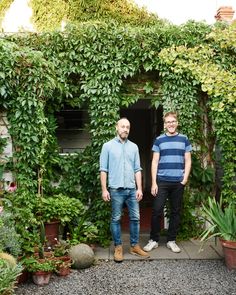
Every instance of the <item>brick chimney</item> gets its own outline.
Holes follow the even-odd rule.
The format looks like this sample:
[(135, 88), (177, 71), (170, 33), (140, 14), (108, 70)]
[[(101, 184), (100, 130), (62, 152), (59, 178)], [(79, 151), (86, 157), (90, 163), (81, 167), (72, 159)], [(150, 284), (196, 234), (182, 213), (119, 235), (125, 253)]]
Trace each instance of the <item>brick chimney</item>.
[(231, 6), (221, 6), (217, 11), (217, 13), (215, 17), (217, 21), (222, 21), (231, 22), (233, 18), (234, 14), (234, 12), (235, 12)]

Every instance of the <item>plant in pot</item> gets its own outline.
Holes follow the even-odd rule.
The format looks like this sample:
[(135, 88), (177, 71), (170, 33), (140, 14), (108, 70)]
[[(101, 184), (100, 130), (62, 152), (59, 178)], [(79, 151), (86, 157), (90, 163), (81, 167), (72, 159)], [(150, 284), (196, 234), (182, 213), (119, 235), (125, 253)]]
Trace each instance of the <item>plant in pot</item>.
[(71, 258), (68, 254), (70, 249), (70, 245), (67, 241), (63, 240), (60, 240), (54, 245), (53, 250), (56, 267), (56, 273), (61, 276), (65, 276), (69, 274), (70, 272), (71, 262), (72, 264)]
[(79, 243), (83, 243), (88, 244), (91, 248), (95, 249), (95, 244), (97, 240), (98, 236), (98, 229), (96, 225), (90, 221), (90, 215), (89, 217), (90, 208), (88, 207), (87, 206), (86, 210), (81, 213), (75, 218), (73, 220), (69, 225), (70, 237), (70, 243), (71, 245), (75, 245)]
[(69, 275), (71, 266), (72, 265), (72, 261), (70, 257), (68, 256), (62, 256), (64, 257), (63, 260), (59, 260), (61, 259), (55, 261), (56, 269), (56, 271), (57, 275), (61, 276), (65, 276)]
[(43, 221), (44, 222), (46, 239), (49, 245), (53, 246), (57, 241), (59, 237), (59, 226), (60, 224), (64, 225), (69, 222), (75, 218), (84, 211), (84, 207), (82, 203), (78, 199), (69, 197), (65, 195), (61, 194), (57, 194), (49, 197), (41, 197), (39, 204), (38, 213)]
[(60, 257), (58, 258), (64, 257), (68, 257), (68, 253), (70, 248), (70, 244), (67, 241), (63, 240), (58, 240), (57, 242), (56, 240), (56, 243), (53, 247), (54, 258), (55, 257)]
[(32, 278), (34, 283), (38, 285), (45, 285), (49, 283), (52, 272), (56, 269), (55, 264), (56, 263), (52, 260), (46, 259), (47, 258), (41, 259), (30, 256), (31, 257), (26, 257), (23, 259), (22, 260), (23, 265), (25, 266), (28, 271), (32, 273)]
[(201, 242), (205, 241), (213, 237), (219, 237), (223, 249), (225, 260), (226, 265), (229, 270), (236, 269), (236, 207), (235, 202), (231, 202), (223, 208), (222, 202), (216, 202), (216, 200), (209, 197), (206, 205), (202, 205), (202, 210), (204, 218), (209, 222), (210, 226), (204, 230), (201, 236)]
[(83, 217), (78, 223), (76, 226), (70, 226), (71, 236), (70, 244), (75, 245), (79, 243), (83, 243), (88, 244), (93, 250), (95, 247), (95, 243), (97, 239), (98, 235), (98, 229), (92, 222), (84, 220), (83, 221)]
[(52, 272), (55, 270), (55, 263), (52, 255), (44, 255), (46, 254), (45, 249), (45, 231), (44, 224), (42, 220), (40, 220), (39, 223), (39, 240), (37, 246), (35, 249), (34, 256), (25, 256), (21, 258), (21, 262), (25, 269), (30, 273), (32, 273), (32, 278), (34, 283), (38, 285), (45, 285), (49, 283)]

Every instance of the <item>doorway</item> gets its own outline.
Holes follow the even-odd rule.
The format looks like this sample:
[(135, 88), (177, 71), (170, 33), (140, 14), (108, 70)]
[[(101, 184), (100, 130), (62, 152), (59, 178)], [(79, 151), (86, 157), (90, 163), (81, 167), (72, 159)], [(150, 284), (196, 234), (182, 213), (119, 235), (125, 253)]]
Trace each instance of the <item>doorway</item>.
[[(129, 137), (129, 139), (138, 145), (139, 149), (142, 172), (143, 194), (144, 194), (143, 199), (140, 203), (140, 231), (146, 231), (150, 229), (150, 221), (152, 202), (152, 197), (150, 192), (151, 186), (151, 177), (150, 170), (151, 172), (152, 151), (152, 147), (154, 139), (159, 135), (160, 135), (163, 129), (163, 119), (162, 121), (163, 112), (162, 108), (155, 109), (155, 108), (151, 106), (151, 99), (141, 99), (133, 105), (127, 109), (120, 109), (120, 117), (126, 117), (130, 121), (131, 127)], [(125, 212), (124, 216), (122, 219), (122, 228), (128, 231), (128, 213)]]

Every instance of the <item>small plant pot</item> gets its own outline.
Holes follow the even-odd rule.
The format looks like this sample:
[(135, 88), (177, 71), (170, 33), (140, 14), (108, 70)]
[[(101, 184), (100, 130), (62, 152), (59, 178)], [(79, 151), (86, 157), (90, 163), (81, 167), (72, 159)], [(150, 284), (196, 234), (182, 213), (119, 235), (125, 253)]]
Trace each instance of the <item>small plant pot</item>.
[(58, 266), (57, 264), (56, 272), (58, 276), (65, 276), (69, 275), (70, 271), (70, 269), (72, 261), (70, 257), (68, 256), (59, 256), (61, 257), (57, 257), (58, 261)]
[(71, 270), (70, 271), (70, 267), (59, 267), (57, 271), (57, 275), (60, 276), (64, 276), (62, 277), (67, 276), (69, 275)]
[(52, 273), (50, 272), (40, 271), (36, 271), (38, 272), (34, 272), (32, 275), (33, 282), (37, 285), (43, 286), (41, 285), (47, 285), (49, 283), (51, 276)]
[[(44, 251), (43, 253), (45, 258), (49, 259), (54, 257), (53, 252), (54, 251)], [(36, 252), (34, 252), (34, 258), (35, 256), (38, 260), (39, 256), (39, 252), (34, 251)]]
[[(17, 284), (21, 284), (27, 282), (27, 281), (30, 277), (30, 272), (23, 266), (22, 272), (21, 273), (17, 278)], [(21, 259), (24, 257), (20, 256), (19, 256), (17, 260), (19, 262), (21, 262)]]
[(58, 257), (58, 259), (62, 260), (64, 262), (71, 262), (71, 257), (67, 255), (62, 256)]
[(23, 269), (22, 273), (18, 276), (17, 280), (17, 284), (21, 284), (27, 282), (28, 278), (29, 280), (30, 274), (26, 269)]

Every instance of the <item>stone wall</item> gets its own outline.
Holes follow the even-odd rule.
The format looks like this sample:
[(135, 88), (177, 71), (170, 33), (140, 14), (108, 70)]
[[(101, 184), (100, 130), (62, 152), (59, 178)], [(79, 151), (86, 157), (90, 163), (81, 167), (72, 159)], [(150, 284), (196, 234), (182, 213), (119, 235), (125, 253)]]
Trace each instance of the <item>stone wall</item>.
[[(0, 115), (0, 134), (1, 138), (6, 138), (7, 140), (7, 144), (3, 152), (0, 156), (0, 159), (1, 163), (5, 163), (7, 160), (7, 158), (12, 156), (12, 139), (8, 131), (9, 123), (5, 112), (1, 112)], [(5, 186), (7, 186), (13, 181), (13, 177), (11, 172), (9, 171), (5, 171), (3, 174), (3, 178), (5, 182)]]

